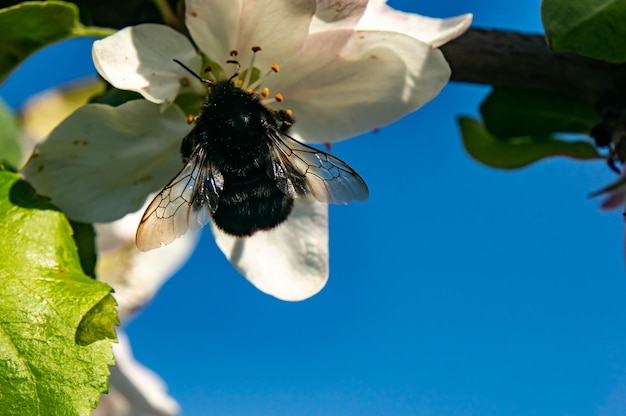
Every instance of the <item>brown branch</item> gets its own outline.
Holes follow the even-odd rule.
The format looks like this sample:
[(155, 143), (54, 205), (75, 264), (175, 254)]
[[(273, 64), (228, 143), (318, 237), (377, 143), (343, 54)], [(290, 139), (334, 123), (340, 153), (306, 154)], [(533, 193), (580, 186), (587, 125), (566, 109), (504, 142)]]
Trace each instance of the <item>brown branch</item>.
[(579, 100), (596, 106), (608, 96), (626, 96), (626, 65), (613, 65), (605, 62), (582, 57), (571, 53), (555, 53), (548, 48), (543, 36), (481, 29), (470, 29), (464, 35), (441, 48), (452, 69), (452, 80), (456, 81), (491, 85), (501, 87), (512, 87), (545, 92)]

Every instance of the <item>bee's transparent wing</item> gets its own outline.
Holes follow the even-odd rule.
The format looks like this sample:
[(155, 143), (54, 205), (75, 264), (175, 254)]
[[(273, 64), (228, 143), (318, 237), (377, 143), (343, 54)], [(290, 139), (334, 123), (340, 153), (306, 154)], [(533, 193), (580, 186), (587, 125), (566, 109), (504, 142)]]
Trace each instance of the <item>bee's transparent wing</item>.
[(312, 147), (303, 144), (276, 129), (271, 129), (269, 135), (275, 158), (272, 162), (273, 178), (277, 179), (277, 184), (284, 193), (296, 196), (292, 193), (303, 195), (311, 194), (318, 202), (344, 204), (357, 200), (362, 201), (367, 200), (369, 194), (367, 186), (358, 173), (340, 159)]
[(161, 192), (157, 194), (144, 212), (136, 234), (136, 244), (139, 250), (147, 251), (170, 243), (187, 232), (188, 229), (197, 230), (206, 224), (209, 220), (210, 216), (217, 208), (219, 197), (224, 185), (224, 180), (222, 175), (208, 159), (203, 148), (198, 146), (194, 151), (186, 164), (173, 180), (165, 186)]

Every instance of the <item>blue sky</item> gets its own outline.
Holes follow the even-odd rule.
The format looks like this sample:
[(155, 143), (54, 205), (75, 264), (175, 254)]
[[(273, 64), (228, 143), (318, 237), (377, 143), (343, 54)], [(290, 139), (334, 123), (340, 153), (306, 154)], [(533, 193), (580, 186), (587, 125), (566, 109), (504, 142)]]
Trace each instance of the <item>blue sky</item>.
[[(587, 195), (615, 178), (602, 162), (577, 162), (565, 159), (548, 160), (519, 171), (499, 171), (480, 165), (464, 153), (455, 119), (460, 115), (475, 116), (489, 88), (451, 83), (436, 99), (417, 112), (384, 129), (333, 146), (334, 154), (350, 163), (368, 183), (371, 196), (369, 202), (331, 207), (330, 229), (331, 277), (323, 292), (299, 304), (283, 302), (262, 294), (234, 271), (214, 243), (207, 229), (193, 257), (162, 289), (149, 307), (127, 327), (136, 358), (160, 374), (187, 415), (521, 415), (625, 415), (626, 409), (626, 281), (623, 250), (623, 222), (619, 212), (600, 213), (597, 200), (589, 200)], [(441, 2), (392, 1), (397, 8), (440, 18), (473, 11), (476, 26), (540, 33), (539, 1), (446, 0)], [(0, 89), (3, 98), (13, 105), (48, 84), (92, 73), (88, 41), (82, 40), (68, 45), (80, 60), (27, 65)]]

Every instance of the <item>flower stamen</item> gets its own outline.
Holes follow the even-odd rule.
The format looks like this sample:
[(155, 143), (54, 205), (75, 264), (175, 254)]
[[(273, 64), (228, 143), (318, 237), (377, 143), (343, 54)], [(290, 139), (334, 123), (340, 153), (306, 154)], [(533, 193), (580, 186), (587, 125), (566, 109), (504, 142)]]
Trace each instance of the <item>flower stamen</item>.
[(212, 67), (209, 65), (208, 65), (204, 68), (203, 73), (203, 74), (207, 75), (209, 80), (213, 82), (216, 82), (216, 79), (213, 73), (212, 72)]
[[(254, 82), (251, 82), (255, 68), (255, 58), (257, 53), (263, 49), (259, 46), (254, 46), (251, 48), (252, 54), (249, 65), (245, 70), (245, 76), (243, 78), (239, 78), (241, 67), (239, 60), (228, 60), (225, 62), (236, 65), (236, 69), (234, 74), (229, 79), (236, 88), (240, 88), (244, 90), (249, 94), (257, 94), (261, 101), (264, 105), (275, 102), (282, 102), (284, 98), (280, 93), (275, 94), (273, 98), (268, 98), (270, 93), (269, 88), (265, 87), (259, 92), (256, 91), (262, 84), (266, 78), (271, 73), (277, 73), (281, 70), (277, 63), (273, 63), (267, 71), (256, 79)], [(230, 54), (232, 58), (238, 55), (237, 50), (232, 50)]]
[(278, 73), (280, 69), (278, 64), (277, 63), (273, 63), (268, 71), (267, 71), (261, 76), (252, 84), (247, 87), (256, 90), (264, 81), (269, 74), (274, 73)]
[(243, 85), (248, 86), (249, 86), (252, 75), (253, 70), (255, 61), (256, 53), (262, 50), (263, 49), (259, 46), (253, 46), (251, 49), (253, 53), (248, 67), (246, 72), (246, 76)]
[[(270, 98), (264, 98), (267, 97), (263, 94), (263, 90), (262, 92), (258, 94), (261, 95), (264, 99), (260, 100), (263, 105), (267, 105), (276, 102), (282, 102), (284, 99), (283, 95), (280, 93), (275, 94), (274, 97)], [(267, 91), (267, 95), (269, 96), (269, 91), (266, 87)]]

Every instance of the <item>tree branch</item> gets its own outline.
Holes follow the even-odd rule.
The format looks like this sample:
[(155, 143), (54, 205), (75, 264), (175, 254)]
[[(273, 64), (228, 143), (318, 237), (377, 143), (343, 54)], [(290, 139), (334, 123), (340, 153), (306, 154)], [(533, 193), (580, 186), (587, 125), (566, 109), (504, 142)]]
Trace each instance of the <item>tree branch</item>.
[(602, 61), (590, 59), (571, 53), (553, 52), (547, 47), (544, 36), (482, 29), (471, 29), (461, 37), (445, 45), (441, 48), (452, 69), (452, 81), (484, 84), (500, 87), (513, 87), (555, 94), (585, 102), (594, 106), (600, 106), (603, 100), (617, 96), (626, 96), (626, 65), (615, 65)]

